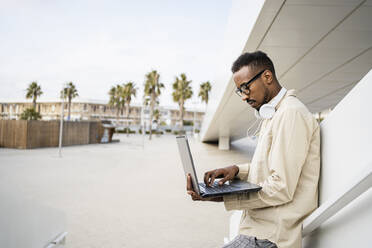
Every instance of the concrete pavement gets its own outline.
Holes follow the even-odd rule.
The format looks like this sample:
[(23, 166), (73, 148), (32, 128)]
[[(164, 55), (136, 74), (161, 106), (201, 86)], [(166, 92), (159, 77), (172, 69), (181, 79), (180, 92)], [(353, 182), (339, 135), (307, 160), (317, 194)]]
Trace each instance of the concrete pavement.
[[(228, 224), (230, 213), (226, 212), (222, 203), (194, 202), (186, 195), (184, 177), (174, 135), (155, 137), (150, 142), (147, 136), (142, 150), (142, 136), (136, 135), (128, 136), (115, 134), (113, 138), (120, 138), (120, 143), (63, 147), (63, 158), (58, 158), (58, 148), (51, 148), (28, 150), (0, 149), (0, 193), (4, 193), (23, 196), (64, 212), (66, 216), (68, 233), (66, 247), (77, 248), (95, 247), (99, 248), (124, 247), (222, 247), (224, 237), (228, 236)], [(205, 170), (248, 161), (251, 154), (244, 149), (235, 148), (230, 151), (219, 151), (216, 145), (206, 144), (190, 139), (190, 145), (200, 181)]]

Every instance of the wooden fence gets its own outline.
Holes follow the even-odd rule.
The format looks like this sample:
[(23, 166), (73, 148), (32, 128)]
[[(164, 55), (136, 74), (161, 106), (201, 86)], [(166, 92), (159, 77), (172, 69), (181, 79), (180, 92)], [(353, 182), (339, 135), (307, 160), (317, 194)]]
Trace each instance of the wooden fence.
[[(60, 121), (43, 121), (7, 120), (0, 120), (0, 147), (27, 149), (46, 147), (57, 147), (59, 144), (59, 133)], [(75, 122), (65, 121), (63, 127), (63, 135), (62, 142), (63, 146), (88, 144), (99, 143), (103, 135), (103, 128), (100, 122)]]

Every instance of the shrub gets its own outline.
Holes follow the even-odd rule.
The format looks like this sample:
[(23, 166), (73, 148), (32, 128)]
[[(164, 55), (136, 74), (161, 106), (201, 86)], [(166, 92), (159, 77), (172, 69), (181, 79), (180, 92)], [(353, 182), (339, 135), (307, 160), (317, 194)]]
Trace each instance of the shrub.
[(184, 126), (193, 126), (193, 121), (184, 120), (183, 123)]
[[(165, 134), (163, 133), (165, 132), (161, 131), (152, 130), (152, 134)], [(142, 134), (142, 129), (139, 129), (138, 133), (139, 131), (139, 134)], [(145, 134), (150, 134), (150, 132), (148, 131), (146, 131)]]
[(183, 130), (179, 130), (181, 131), (173, 131), (173, 134), (178, 135), (184, 135), (186, 132)]
[(124, 128), (123, 130), (119, 130), (115, 131), (118, 133), (122, 133), (127, 134), (129, 130), (129, 134), (137, 133), (135, 131), (128, 128)]
[(38, 120), (42, 118), (41, 115), (32, 108), (29, 108), (25, 110), (21, 113), (21, 120)]

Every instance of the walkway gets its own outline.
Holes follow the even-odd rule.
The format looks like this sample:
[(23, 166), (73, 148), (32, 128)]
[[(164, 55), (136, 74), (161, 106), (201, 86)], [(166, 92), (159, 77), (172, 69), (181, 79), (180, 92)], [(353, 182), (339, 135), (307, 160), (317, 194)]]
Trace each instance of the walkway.
[[(63, 158), (58, 158), (58, 148), (51, 148), (28, 150), (0, 149), (0, 192), (12, 192), (16, 195), (24, 195), (43, 204), (62, 211), (66, 214), (68, 235), (66, 247), (77, 248), (95, 247), (99, 248), (136, 247), (220, 247), (223, 243), (223, 237), (228, 236), (229, 213), (224, 210), (223, 203), (194, 202), (186, 195), (184, 177), (176, 145), (175, 136), (166, 135), (154, 138), (151, 142), (146, 137), (143, 150), (141, 136), (114, 135), (120, 139), (120, 143), (77, 146), (63, 148)], [(216, 145), (204, 144), (190, 139), (190, 144), (200, 179), (205, 170), (246, 161), (249, 156), (240, 150), (226, 151), (219, 151)]]

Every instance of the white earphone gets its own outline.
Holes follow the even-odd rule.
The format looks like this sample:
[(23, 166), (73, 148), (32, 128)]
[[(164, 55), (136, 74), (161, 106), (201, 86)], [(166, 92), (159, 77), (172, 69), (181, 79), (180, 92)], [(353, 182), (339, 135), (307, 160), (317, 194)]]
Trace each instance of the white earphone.
[(276, 109), (275, 109), (277, 105), (280, 101), (285, 95), (287, 91), (283, 86), (280, 91), (273, 99), (270, 103), (265, 104), (260, 107), (259, 111), (255, 110), (255, 115), (257, 119), (271, 119), (274, 115), (276, 111)]

